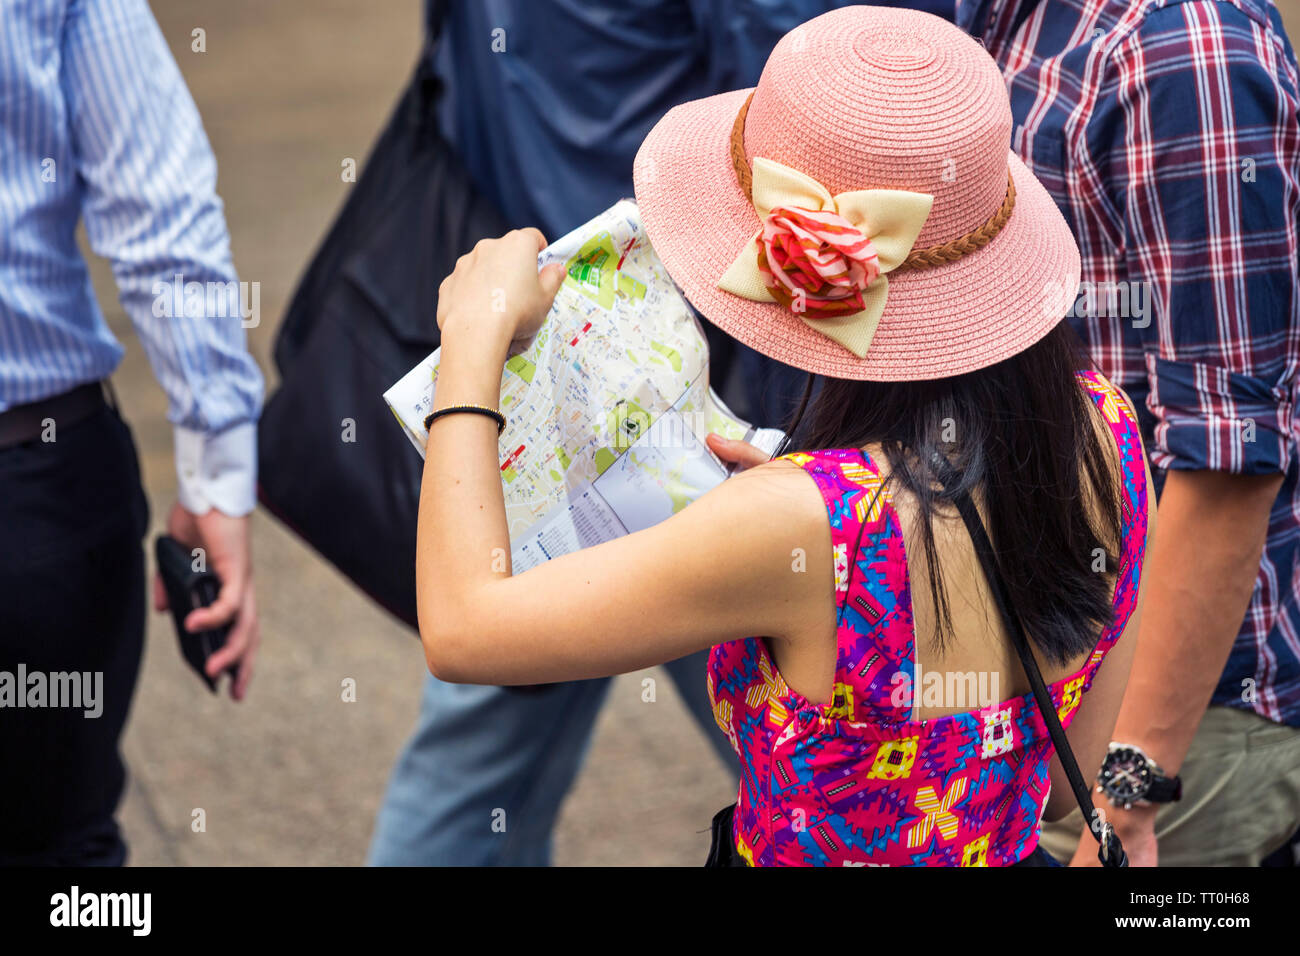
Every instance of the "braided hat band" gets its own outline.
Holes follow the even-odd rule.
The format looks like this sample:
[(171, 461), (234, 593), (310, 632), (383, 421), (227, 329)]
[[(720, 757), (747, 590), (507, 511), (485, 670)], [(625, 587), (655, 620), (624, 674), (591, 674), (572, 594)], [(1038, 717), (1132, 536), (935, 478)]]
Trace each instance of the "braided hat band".
[[(894, 271), (899, 272), (929, 268), (946, 264), (984, 247), (996, 237), (1009, 220), (1015, 206), (1015, 185), (1009, 170), (1005, 198), (998, 210), (977, 228), (953, 240), (923, 249), (912, 250)], [(731, 157), (737, 180), (747, 198), (752, 199), (752, 171), (745, 153), (744, 142), (745, 121), (753, 96), (752, 90), (737, 113), (730, 140)]]

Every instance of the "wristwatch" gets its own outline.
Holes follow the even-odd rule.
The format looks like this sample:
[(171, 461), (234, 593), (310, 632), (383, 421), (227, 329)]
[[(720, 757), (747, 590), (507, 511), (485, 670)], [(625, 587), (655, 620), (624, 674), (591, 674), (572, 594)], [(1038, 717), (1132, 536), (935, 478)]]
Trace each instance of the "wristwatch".
[(1097, 791), (1105, 794), (1112, 806), (1127, 809), (1137, 806), (1178, 801), (1182, 794), (1182, 785), (1179, 776), (1165, 777), (1158, 764), (1136, 745), (1111, 742), (1099, 773)]

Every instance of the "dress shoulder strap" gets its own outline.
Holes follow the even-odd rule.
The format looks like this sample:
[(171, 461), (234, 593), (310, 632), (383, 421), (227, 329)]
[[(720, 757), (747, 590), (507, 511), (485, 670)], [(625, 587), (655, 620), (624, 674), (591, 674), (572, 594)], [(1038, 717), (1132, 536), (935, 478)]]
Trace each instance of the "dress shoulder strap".
[(1147, 506), (1146, 455), (1136, 414), (1125, 395), (1100, 373), (1092, 369), (1077, 372), (1077, 378), (1106, 421), (1117, 446), (1121, 469), (1121, 541), (1118, 572), (1114, 596), (1114, 624), (1103, 633), (1085, 667), (1086, 677), (1085, 687), (1089, 686), (1101, 661), (1123, 632), (1123, 627), (1136, 607), (1139, 580), (1147, 534)]
[(1139, 490), (1145, 490), (1145, 455), (1136, 414), (1126, 396), (1099, 372), (1092, 370), (1083, 370), (1076, 373), (1077, 379), (1102, 413), (1116, 441), (1127, 476), (1128, 470), (1133, 469), (1143, 475)]

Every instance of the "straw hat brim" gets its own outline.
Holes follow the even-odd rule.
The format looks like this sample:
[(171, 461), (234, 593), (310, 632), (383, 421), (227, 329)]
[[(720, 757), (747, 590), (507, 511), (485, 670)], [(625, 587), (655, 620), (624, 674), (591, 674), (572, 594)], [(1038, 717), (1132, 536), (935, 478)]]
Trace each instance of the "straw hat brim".
[(1031, 346), (1060, 322), (1073, 302), (1080, 275), (1079, 253), (1067, 223), (1045, 189), (1010, 149), (1007, 158), (1016, 190), (1016, 205), (1008, 222), (989, 244), (946, 265), (890, 275), (885, 313), (864, 359), (819, 332), (780, 304), (753, 301), (719, 289), (717, 282), (762, 225), (754, 209), (737, 182), (730, 152), (730, 137), (737, 113), (751, 90), (738, 90), (679, 105), (665, 115), (644, 140), (634, 164), (635, 193), (647, 236), (666, 268), (694, 306), (720, 329), (770, 358), (817, 374), (852, 380), (897, 381), (951, 377), (995, 364)]

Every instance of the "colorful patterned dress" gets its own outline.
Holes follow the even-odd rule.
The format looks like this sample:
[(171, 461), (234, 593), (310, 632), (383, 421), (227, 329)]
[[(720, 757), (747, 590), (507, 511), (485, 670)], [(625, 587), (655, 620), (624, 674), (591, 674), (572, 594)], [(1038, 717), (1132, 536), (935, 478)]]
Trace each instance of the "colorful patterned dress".
[[(1003, 866), (1033, 853), (1049, 788), (1050, 738), (1031, 694), (977, 710), (923, 721), (912, 720), (911, 695), (898, 693), (899, 686), (910, 687), (915, 676), (914, 633), (906, 552), (898, 518), (876, 465), (856, 448), (784, 456), (809, 472), (824, 496), (832, 532), (839, 617), (837, 632), (838, 656), (830, 705), (813, 704), (786, 685), (760, 637), (716, 645), (710, 656), (708, 684), (716, 720), (740, 757), (742, 770), (733, 834), (736, 850), (750, 865), (890, 865)], [(1102, 412), (1118, 445), (1123, 471), (1122, 546), (1114, 597), (1115, 616), (1081, 670), (1049, 687), (1063, 725), (1068, 727), (1083, 695), (1135, 608), (1147, 523), (1144, 454), (1136, 422), (1120, 393), (1097, 373), (1081, 372), (1078, 378)], [(849, 556), (865, 524), (850, 586)]]

